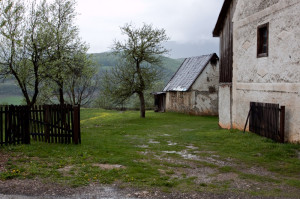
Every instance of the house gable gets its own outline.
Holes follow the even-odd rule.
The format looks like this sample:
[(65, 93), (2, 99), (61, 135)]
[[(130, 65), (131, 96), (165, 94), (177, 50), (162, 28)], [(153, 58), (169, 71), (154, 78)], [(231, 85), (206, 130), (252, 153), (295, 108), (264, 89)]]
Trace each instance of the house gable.
[(188, 91), (193, 84), (205, 68), (209, 63), (210, 61), (214, 61), (218, 60), (218, 56), (214, 53), (214, 54), (205, 55), (196, 57), (186, 58), (163, 90), (164, 92), (169, 91)]

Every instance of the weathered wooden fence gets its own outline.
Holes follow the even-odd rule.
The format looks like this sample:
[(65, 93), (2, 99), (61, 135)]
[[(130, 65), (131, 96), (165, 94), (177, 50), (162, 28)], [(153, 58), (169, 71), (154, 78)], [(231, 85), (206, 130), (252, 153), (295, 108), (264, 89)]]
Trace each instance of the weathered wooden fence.
[(18, 107), (14, 106), (1, 106), (0, 109), (0, 145), (17, 144), (30, 144), (29, 123), (29, 111), (30, 109), (26, 106), (22, 106)]
[(282, 105), (279, 109), (279, 104), (262, 103), (254, 102), (250, 102), (250, 108), (249, 129), (250, 131), (262, 136), (272, 139), (278, 142), (284, 142), (284, 129), (285, 111), (285, 107), (283, 106)]
[(80, 106), (62, 105), (44, 105), (42, 106), (35, 106), (31, 108), (27, 106), (4, 106), (0, 107), (0, 145), (19, 144), (29, 144), (31, 138), (37, 141), (41, 141), (55, 143), (61, 143), (68, 144), (72, 142), (75, 144), (81, 143), (80, 128)]

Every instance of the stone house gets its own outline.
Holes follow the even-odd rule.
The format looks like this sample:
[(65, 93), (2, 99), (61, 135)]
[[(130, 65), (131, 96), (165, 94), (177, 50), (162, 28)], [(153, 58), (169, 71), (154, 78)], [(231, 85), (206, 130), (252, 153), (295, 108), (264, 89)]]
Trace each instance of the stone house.
[(300, 0), (257, 0), (253, 1), (245, 0), (225, 0), (217, 22), (212, 35), (220, 38), (220, 71), (219, 94), (219, 125), (224, 128), (230, 128), (243, 129), (248, 115), (250, 102), (273, 103), (285, 106), (285, 141), (294, 142), (300, 142), (300, 40)]
[(218, 90), (219, 68), (218, 56), (215, 54), (205, 55), (196, 57), (186, 58), (177, 71), (163, 90), (163, 92), (158, 94), (165, 99), (157, 101), (163, 101), (165, 104), (165, 110), (170, 111), (186, 113), (196, 115), (218, 115)]

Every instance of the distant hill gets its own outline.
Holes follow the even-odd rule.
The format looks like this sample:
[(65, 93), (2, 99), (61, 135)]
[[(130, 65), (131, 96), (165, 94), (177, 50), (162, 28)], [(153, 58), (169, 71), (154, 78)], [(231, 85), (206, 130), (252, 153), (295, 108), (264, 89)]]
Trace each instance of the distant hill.
[[(16, 84), (15, 80), (11, 78), (5, 80), (0, 81), (0, 104), (14, 104), (18, 105), (18, 104), (22, 103), (22, 93), (20, 89)], [(91, 56), (96, 65), (96, 67), (99, 67), (99, 71), (108, 70), (110, 69), (117, 64), (117, 57), (113, 54), (109, 52), (105, 52), (103, 53), (99, 53), (91, 54)], [(164, 83), (168, 82), (170, 78), (171, 78), (183, 61), (185, 59), (174, 59), (166, 57), (163, 57), (162, 72), (162, 76)]]
[[(91, 54), (93, 60), (100, 69), (101, 70), (109, 70), (109, 69), (117, 64), (118, 57), (112, 53), (110, 52), (106, 52), (102, 53), (97, 53)], [(166, 57), (163, 57), (162, 60), (162, 69), (165, 82), (167, 82), (172, 76), (173, 75), (184, 60), (185, 59), (174, 59)]]

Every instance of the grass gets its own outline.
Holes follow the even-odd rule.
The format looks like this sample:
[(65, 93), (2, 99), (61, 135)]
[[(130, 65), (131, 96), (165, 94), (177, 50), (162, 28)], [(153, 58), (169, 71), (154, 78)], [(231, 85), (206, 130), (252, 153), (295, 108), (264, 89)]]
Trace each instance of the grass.
[[(291, 144), (279, 144), (251, 133), (243, 133), (235, 130), (231, 131), (220, 129), (216, 117), (198, 117), (175, 113), (159, 113), (147, 112), (146, 119), (139, 118), (139, 112), (133, 111), (124, 112), (112, 111), (106, 111), (98, 109), (81, 109), (81, 120), (82, 145), (74, 145), (50, 144), (32, 141), (31, 145), (25, 145), (11, 146), (0, 149), (0, 153), (8, 154), (9, 158), (5, 164), (5, 171), (0, 172), (0, 179), (5, 180), (15, 178), (23, 179), (40, 178), (47, 182), (56, 182), (76, 187), (95, 182), (105, 184), (118, 183), (122, 186), (133, 186), (139, 188), (156, 188), (166, 191), (178, 190), (183, 191), (210, 191), (221, 193), (226, 191), (239, 192), (255, 195), (271, 196), (275, 194), (283, 196), (294, 196), (300, 186), (300, 161), (298, 157), (300, 146)], [(208, 182), (197, 182), (197, 173), (188, 173), (197, 168), (206, 168), (214, 172), (205, 177), (212, 179)], [(240, 189), (234, 186), (234, 181), (242, 181), (253, 185), (257, 184), (262, 186), (266, 184), (270, 187), (260, 191), (252, 189)], [(125, 169), (113, 169), (107, 170), (99, 168), (98, 164), (123, 165)], [(227, 174), (236, 174), (234, 179), (217, 180)], [(252, 168), (258, 168), (264, 171), (264, 174), (247, 172)], [(190, 159), (183, 155), (188, 155), (198, 158)], [(290, 190), (287, 194), (279, 188)], [(222, 161), (230, 165), (223, 165)]]
[(17, 96), (12, 95), (14, 96), (10, 96), (4, 95), (6, 96), (0, 96), (0, 104), (5, 105), (5, 104), (9, 105), (13, 104), (11, 105), (20, 105), (24, 103), (23, 101), (23, 97), (21, 96), (19, 96), (15, 95)]

